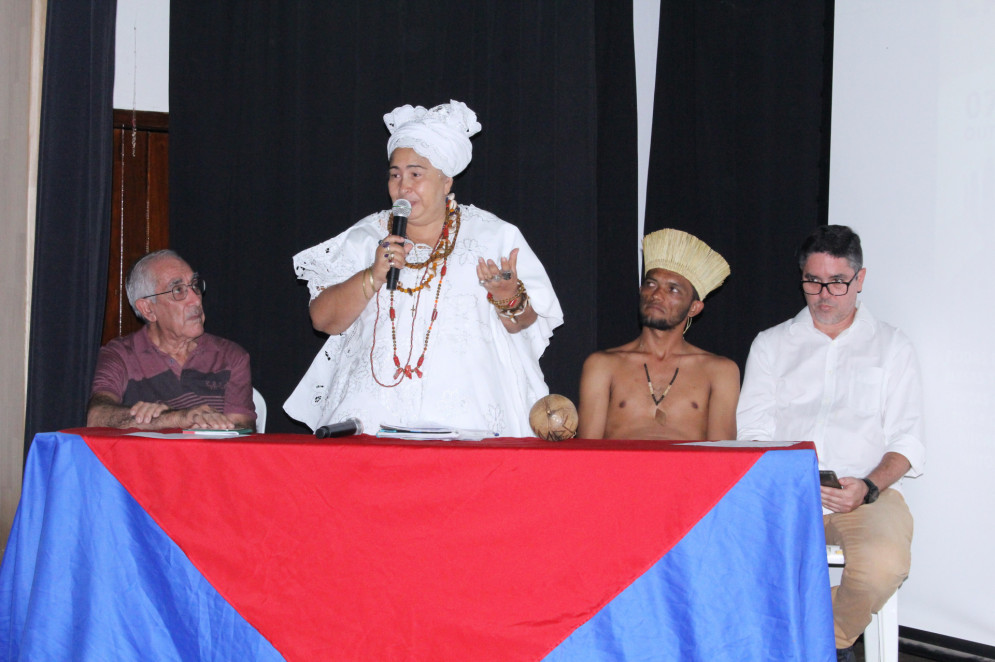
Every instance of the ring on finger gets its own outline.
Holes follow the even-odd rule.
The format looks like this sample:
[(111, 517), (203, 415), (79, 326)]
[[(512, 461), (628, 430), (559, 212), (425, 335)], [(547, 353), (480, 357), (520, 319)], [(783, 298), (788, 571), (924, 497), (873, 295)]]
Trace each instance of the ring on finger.
[(512, 275), (511, 271), (506, 270), (502, 270), (500, 273), (501, 278), (504, 280), (510, 280), (512, 276)]
[(480, 279), (478, 281), (481, 286), (482, 286), (486, 285), (487, 281), (488, 280)]

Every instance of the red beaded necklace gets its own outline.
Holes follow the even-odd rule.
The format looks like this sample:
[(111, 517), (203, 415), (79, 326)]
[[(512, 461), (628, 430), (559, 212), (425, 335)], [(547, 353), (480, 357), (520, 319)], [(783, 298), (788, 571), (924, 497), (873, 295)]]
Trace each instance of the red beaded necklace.
[[(390, 319), (395, 371), (392, 383), (388, 384), (380, 381), (377, 376), (373, 361), (376, 342), (376, 330), (379, 323), (380, 311), (379, 293), (377, 297), (377, 314), (374, 325), (370, 357), (371, 372), (376, 383), (385, 388), (395, 387), (401, 383), (404, 378), (413, 379), (413, 376), (423, 377), (422, 367), (426, 354), (432, 329), (438, 316), (438, 303), (442, 285), (447, 269), (447, 261), (453, 250), (460, 229), (461, 214), (455, 200), (455, 195), (451, 193), (447, 196), (447, 216), (437, 243), (430, 257), (422, 263), (406, 263), (407, 267), (417, 269), (427, 267), (416, 287), (406, 288), (399, 282), (396, 290), (411, 295), (416, 295), (412, 311), (411, 330), (409, 338), (409, 353), (403, 368), (397, 353), (396, 328), (396, 314), (394, 306), (394, 291), (390, 291), (389, 321)], [(438, 273), (439, 277), (436, 288), (434, 303), (429, 326), (426, 332), (421, 354), (413, 368), (411, 364), (415, 321), (417, 316), (422, 290), (426, 288)]]

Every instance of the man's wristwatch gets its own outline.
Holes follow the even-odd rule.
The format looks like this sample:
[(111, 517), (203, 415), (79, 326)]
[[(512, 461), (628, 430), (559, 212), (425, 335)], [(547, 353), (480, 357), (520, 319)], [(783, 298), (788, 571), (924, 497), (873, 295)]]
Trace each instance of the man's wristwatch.
[(865, 504), (870, 504), (876, 501), (879, 496), (879, 489), (871, 480), (865, 477), (866, 478), (862, 478), (868, 489), (863, 502)]

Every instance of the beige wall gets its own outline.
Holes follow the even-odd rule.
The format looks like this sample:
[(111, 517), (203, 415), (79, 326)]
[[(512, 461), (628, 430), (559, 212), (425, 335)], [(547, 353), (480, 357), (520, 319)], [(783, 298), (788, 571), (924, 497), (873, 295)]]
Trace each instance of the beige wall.
[(41, 73), (42, 49), (46, 0), (0, 0), (0, 108), (0, 238), (0, 351), (0, 551), (5, 547), (20, 494), (22, 470), (26, 379), (26, 346), (30, 305), (30, 277), (32, 266)]

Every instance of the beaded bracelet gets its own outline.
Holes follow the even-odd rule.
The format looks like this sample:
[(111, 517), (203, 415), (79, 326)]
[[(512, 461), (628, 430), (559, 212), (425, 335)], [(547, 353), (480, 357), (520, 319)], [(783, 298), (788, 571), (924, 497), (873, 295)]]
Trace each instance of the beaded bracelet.
[(529, 305), (530, 300), (528, 294), (526, 293), (522, 295), (521, 300), (516, 307), (503, 309), (498, 311), (498, 315), (508, 319), (514, 324), (518, 324), (517, 317), (523, 314)]
[(506, 314), (516, 315), (522, 313), (529, 302), (529, 297), (527, 293), (523, 293), (523, 295), (507, 306), (500, 309), (498, 313), (503, 314), (508, 313)]
[(487, 293), (487, 300), (500, 310), (506, 310), (510, 307), (515, 307), (514, 301), (526, 294), (524, 283), (519, 278), (517, 285), (516, 293), (506, 299), (494, 299), (491, 293)]

